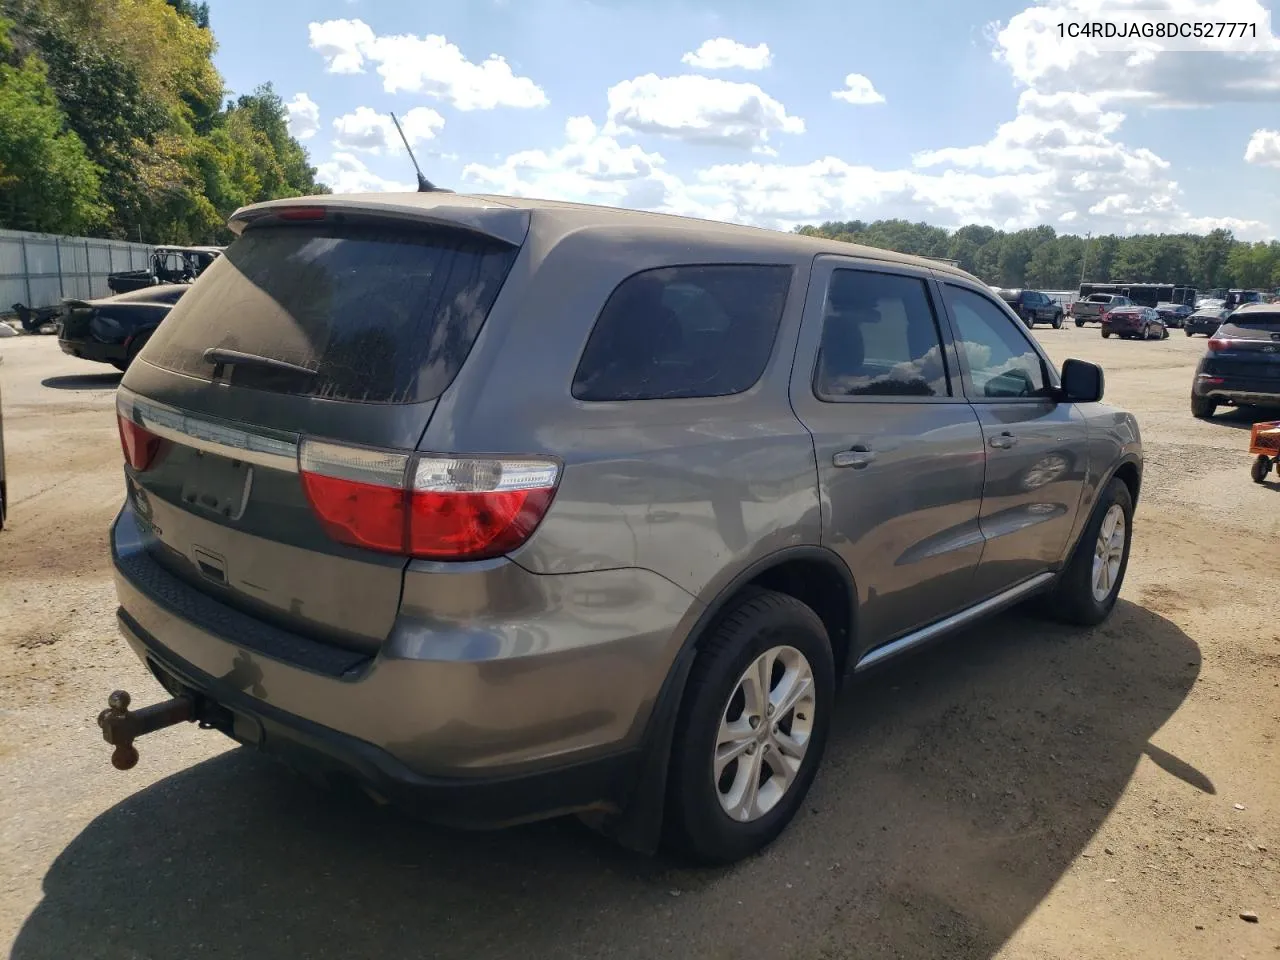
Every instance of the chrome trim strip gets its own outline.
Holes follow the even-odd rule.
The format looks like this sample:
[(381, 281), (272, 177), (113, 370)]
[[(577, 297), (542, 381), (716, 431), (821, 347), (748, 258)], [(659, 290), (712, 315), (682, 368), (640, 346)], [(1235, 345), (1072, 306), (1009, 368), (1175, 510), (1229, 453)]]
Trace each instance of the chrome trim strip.
[(293, 473), (298, 472), (298, 435), (285, 433), (270, 435), (249, 430), (224, 422), (194, 416), (176, 408), (143, 398), (123, 388), (117, 390), (117, 406), (119, 413), (159, 437), (209, 453), (277, 470)]
[(1055, 574), (1046, 571), (976, 605), (870, 651), (861, 658), (853, 668), (856, 673), (971, 622), (1009, 606), (1053, 580)]

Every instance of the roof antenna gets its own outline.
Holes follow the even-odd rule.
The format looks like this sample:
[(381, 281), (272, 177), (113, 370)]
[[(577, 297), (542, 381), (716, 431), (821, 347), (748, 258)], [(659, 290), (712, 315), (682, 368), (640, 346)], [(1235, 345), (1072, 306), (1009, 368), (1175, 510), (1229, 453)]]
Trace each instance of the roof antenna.
[(418, 187), (418, 192), (444, 192), (449, 193), (454, 192), (444, 188), (438, 187), (425, 178), (418, 164), (407, 139), (395, 114), (391, 112), (390, 116), (404, 144), (416, 171)]

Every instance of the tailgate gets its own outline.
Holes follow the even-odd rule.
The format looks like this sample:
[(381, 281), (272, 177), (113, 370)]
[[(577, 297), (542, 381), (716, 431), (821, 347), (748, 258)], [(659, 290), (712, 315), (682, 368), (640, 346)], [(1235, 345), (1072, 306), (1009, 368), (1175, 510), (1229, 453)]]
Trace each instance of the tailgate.
[(414, 450), (441, 394), (462, 366), (519, 248), (455, 230), (369, 224), (311, 224), (250, 228), (192, 285), (129, 369), (118, 396), (129, 496), (152, 558), (191, 585), (233, 606), (297, 632), (360, 650), (375, 650), (395, 623), (406, 557), (348, 545), (333, 539), (313, 508), (299, 471), (299, 444), (308, 437), (388, 450)]

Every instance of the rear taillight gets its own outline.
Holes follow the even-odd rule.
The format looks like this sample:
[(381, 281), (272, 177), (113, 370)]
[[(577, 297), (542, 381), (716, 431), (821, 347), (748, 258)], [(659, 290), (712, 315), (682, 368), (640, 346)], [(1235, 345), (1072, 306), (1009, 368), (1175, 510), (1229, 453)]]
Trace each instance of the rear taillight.
[(126, 462), (137, 471), (145, 471), (151, 467), (159, 457), (164, 441), (122, 414), (118, 414), (118, 427), (122, 448)]
[(1230, 348), (1231, 344), (1229, 340), (1219, 338), (1215, 336), (1210, 338), (1207, 345), (1210, 352), (1219, 352), (1224, 351)]
[(328, 535), (350, 545), (426, 559), (447, 560), (477, 560), (503, 555), (525, 543), (541, 521), (554, 498), (560, 471), (557, 463), (539, 459), (444, 457), (386, 452), (306, 439), (301, 447), (299, 463), (302, 481), (310, 503)]

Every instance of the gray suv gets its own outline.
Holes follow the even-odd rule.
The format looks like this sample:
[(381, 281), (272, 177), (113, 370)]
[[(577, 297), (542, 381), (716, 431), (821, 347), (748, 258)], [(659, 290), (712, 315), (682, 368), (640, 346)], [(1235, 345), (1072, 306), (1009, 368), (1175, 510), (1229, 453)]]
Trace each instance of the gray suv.
[(575, 812), (631, 848), (653, 851), (662, 839), (701, 862), (731, 862), (768, 844), (796, 813), (820, 764), (840, 680), (1037, 594), (1056, 617), (1095, 625), (1111, 612), (1125, 571), (1143, 460), (1135, 418), (1101, 403), (1102, 370), (1073, 360), (1058, 374), (1010, 308), (974, 277), (932, 261), (831, 241), (674, 217), (550, 202), (432, 192), (278, 200), (237, 211), (231, 225), (238, 238), (181, 299), (126, 374), (117, 397), (128, 493), (111, 535), (122, 633), (173, 699), (135, 712), (120, 693), (100, 720), (122, 767), (137, 761), (131, 739), (178, 720), (195, 720), (325, 777), (352, 779), (370, 794), (450, 825), (494, 826)]

